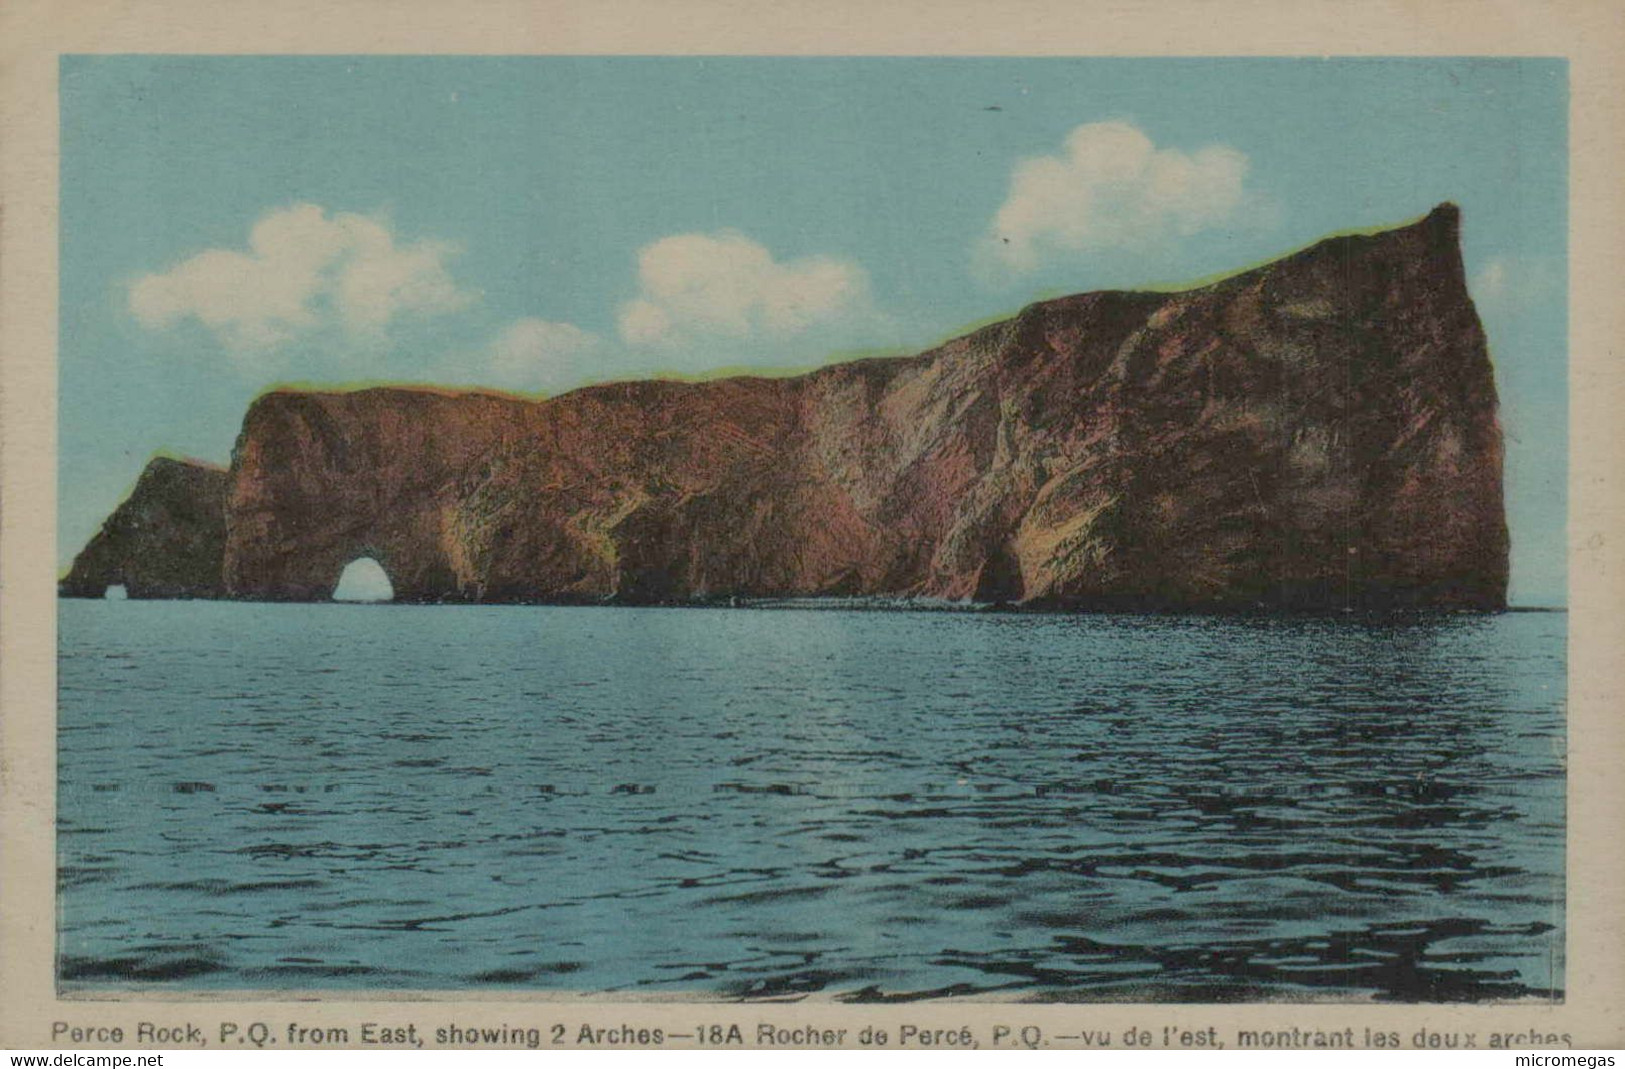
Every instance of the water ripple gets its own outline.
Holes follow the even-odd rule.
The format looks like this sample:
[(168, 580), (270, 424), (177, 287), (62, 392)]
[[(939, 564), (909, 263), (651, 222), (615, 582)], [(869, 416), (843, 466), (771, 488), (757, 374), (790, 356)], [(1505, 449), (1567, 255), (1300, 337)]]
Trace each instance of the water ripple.
[(59, 979), (66, 989), (529, 988), (774, 1000), (826, 997), (867, 1003), (975, 996), (1061, 1001), (1327, 998), (1441, 1001), (1562, 996), (1565, 617), (1533, 614), (1378, 621), (560, 608), (405, 608), (67, 601), (60, 616)]

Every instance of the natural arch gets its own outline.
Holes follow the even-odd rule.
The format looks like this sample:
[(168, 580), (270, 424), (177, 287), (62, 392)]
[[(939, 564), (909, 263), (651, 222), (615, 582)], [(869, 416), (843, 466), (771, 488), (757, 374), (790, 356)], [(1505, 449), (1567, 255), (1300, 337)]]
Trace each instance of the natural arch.
[(332, 595), (333, 601), (358, 602), (391, 602), (394, 597), (393, 585), (381, 564), (372, 557), (362, 556), (350, 562), (344, 569)]
[(118, 601), (127, 600), (128, 594), (126, 586), (122, 583), (115, 583), (106, 587), (103, 593), (103, 599), (111, 601)]

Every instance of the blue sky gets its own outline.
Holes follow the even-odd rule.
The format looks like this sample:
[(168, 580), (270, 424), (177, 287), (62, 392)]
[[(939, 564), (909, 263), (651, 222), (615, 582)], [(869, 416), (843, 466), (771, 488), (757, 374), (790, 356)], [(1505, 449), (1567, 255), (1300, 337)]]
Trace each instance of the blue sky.
[(1515, 603), (1560, 604), (1565, 586), (1567, 71), (1562, 61), (1505, 59), (1339, 60), (186, 57), (65, 57), (62, 90), (59, 563), (65, 566), (157, 451), (226, 461), (246, 403), (274, 382), (424, 381), (554, 393), (596, 379), (735, 366), (806, 366), (842, 351), (920, 347), (1044, 295), (1192, 279), (1274, 257), (1334, 231), (1406, 221), (1449, 199), (1461, 205), (1470, 285), (1489, 335), (1503, 402)]

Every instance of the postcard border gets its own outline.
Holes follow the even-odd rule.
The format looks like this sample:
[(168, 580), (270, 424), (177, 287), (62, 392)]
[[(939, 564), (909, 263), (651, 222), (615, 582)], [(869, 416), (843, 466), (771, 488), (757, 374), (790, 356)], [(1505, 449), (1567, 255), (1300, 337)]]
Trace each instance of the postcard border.
[(635, 0), (452, 4), (415, 0), (267, 4), (171, 0), (135, 5), (95, 0), (19, 0), (0, 9), (0, 139), (0, 482), (0, 849), (6, 884), (0, 914), (0, 1045), (62, 1046), (50, 1023), (84, 1019), (124, 1026), (175, 1017), (177, 999), (58, 999), (54, 982), (55, 476), (57, 225), (57, 60), (68, 53), (363, 54), (1138, 55), (1532, 55), (1566, 57), (1570, 64), (1570, 495), (1568, 948), (1564, 1002), (1506, 1005), (1193, 1004), (1019, 1004), (956, 1000), (894, 1007), (829, 1003), (614, 1002), (571, 996), (476, 996), (427, 1005), (416, 995), (302, 1001), (182, 998), (189, 1017), (209, 1022), (402, 1023), (452, 1016), (468, 1024), (503, 1024), (528, 1004), (536, 1021), (692, 1026), (699, 1005), (711, 1019), (857, 1029), (910, 1022), (983, 1028), (1029, 1020), (1053, 1035), (1089, 1027), (1341, 1028), (1482, 1033), (1512, 1017), (1592, 1048), (1625, 1046), (1625, 923), (1613, 908), (1625, 891), (1625, 795), (1621, 652), (1625, 647), (1625, 503), (1615, 461), (1625, 457), (1625, 383), (1616, 352), (1625, 333), (1625, 303), (1617, 299), (1625, 237), (1618, 131), (1625, 109), (1625, 28), (1608, 2), (1502, 4), (1470, 2), (1340, 4), (1263, 0), (1223, 5), (1183, 3), (899, 3), (886, 8), (856, 0), (817, 0), (790, 10), (753, 9), (721, 0), (666, 4)]

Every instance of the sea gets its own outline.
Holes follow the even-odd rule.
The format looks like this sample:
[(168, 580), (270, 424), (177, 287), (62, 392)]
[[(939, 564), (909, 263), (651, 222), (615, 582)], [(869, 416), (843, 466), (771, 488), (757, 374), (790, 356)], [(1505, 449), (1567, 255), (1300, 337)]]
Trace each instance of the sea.
[(1068, 615), (818, 607), (673, 608), (131, 602), (60, 602), (58, 746), (58, 987), (66, 995), (137, 989), (161, 996), (233, 991), (584, 992), (623, 998), (1105, 1001), (1467, 1001), (1564, 997), (1565, 614), (1358, 617)]

